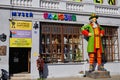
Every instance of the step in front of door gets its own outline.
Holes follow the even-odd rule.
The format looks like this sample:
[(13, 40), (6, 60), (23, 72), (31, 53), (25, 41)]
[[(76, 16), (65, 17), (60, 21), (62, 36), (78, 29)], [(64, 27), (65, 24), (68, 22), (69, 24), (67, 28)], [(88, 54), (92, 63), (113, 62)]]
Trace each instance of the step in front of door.
[(31, 79), (31, 75), (29, 74), (12, 74), (14, 75), (10, 77), (10, 80), (27, 80)]

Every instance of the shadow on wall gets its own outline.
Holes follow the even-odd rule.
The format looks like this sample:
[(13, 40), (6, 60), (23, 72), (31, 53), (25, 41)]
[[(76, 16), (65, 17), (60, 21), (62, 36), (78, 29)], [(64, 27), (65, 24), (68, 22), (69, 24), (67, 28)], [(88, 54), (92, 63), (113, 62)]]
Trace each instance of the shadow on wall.
[(47, 78), (49, 72), (47, 63), (45, 63), (44, 68), (44, 73), (43, 71), (44, 77), (45, 78)]

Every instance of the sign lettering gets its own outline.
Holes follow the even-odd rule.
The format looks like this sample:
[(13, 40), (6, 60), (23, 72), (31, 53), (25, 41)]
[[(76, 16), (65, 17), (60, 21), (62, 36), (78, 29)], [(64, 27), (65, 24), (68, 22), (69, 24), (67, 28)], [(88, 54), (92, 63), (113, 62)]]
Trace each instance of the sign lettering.
[(10, 23), (10, 29), (13, 30), (32, 30), (32, 22), (28, 21), (22, 21), (12, 20)]
[(64, 21), (62, 20), (69, 21), (76, 21), (76, 15), (72, 14), (67, 14), (57, 13), (59, 14), (55, 13), (54, 14), (45, 12), (43, 16), (45, 18), (43, 19), (55, 20), (59, 20)]
[(31, 47), (32, 45), (32, 39), (30, 38), (10, 38), (10, 47)]
[(115, 0), (108, 0), (108, 3), (111, 5), (115, 5)]
[(101, 4), (103, 3), (103, 0), (94, 0), (94, 3)]
[(12, 12), (12, 16), (16, 16), (15, 17), (17, 16), (22, 17), (33, 17), (33, 13), (31, 12)]

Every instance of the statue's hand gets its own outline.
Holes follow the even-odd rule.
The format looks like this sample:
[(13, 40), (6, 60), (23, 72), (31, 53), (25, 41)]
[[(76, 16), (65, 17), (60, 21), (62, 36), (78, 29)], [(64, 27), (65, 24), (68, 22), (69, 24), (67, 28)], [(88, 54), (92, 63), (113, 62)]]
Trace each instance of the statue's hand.
[(101, 37), (103, 37), (103, 34), (100, 34)]
[(92, 33), (89, 33), (88, 36), (92, 36)]

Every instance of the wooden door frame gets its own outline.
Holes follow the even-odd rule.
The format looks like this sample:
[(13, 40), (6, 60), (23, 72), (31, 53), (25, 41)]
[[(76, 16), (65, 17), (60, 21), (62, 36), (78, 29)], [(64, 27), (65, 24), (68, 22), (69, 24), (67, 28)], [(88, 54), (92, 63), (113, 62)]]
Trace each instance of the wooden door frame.
[(30, 73), (30, 71), (31, 65), (30, 67), (31, 63), (31, 53), (30, 55), (31, 51), (32, 50), (28, 50), (28, 73)]

